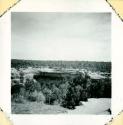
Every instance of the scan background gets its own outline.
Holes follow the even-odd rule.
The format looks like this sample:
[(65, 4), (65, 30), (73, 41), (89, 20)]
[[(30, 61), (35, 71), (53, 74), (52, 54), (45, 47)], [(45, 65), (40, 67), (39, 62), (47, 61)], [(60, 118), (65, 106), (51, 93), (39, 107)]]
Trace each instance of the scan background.
[[(27, 0), (25, 1), (21, 1), (14, 7), (3, 16), (0, 20), (0, 36), (1, 40), (0, 45), (0, 70), (1, 68), (0, 75), (0, 105), (2, 109), (3, 109), (13, 122), (16, 125), (28, 124), (32, 125), (36, 124), (37, 125), (43, 124), (48, 125), (58, 125), (56, 124), (64, 125), (68, 125), (81, 124), (88, 125), (92, 124), (99, 125), (103, 125), (111, 119), (111, 117), (116, 116), (123, 108), (123, 96), (122, 91), (123, 83), (122, 85), (123, 79), (122, 80), (123, 58), (123, 54), (122, 56), (123, 47), (122, 43), (123, 39), (122, 35), (123, 33), (123, 23), (116, 14), (106, 2), (107, 1), (97, 0), (82, 0), (84, 1), (78, 0), (77, 1), (71, 0), (49, 0), (51, 1), (45, 0), (40, 0), (35, 1), (31, 0)], [(12, 115), (11, 112), (11, 96), (10, 92), (11, 84), (10, 76), (11, 70), (10, 72), (11, 52), (11, 12), (56, 12), (54, 11), (60, 12), (111, 12), (112, 14), (112, 114), (111, 116), (103, 115)]]

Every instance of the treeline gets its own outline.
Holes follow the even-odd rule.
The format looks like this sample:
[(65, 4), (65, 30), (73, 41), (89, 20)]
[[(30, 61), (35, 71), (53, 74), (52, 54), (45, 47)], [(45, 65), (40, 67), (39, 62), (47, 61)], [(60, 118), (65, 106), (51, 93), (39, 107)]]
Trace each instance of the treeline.
[(29, 60), (22, 60), (12, 59), (11, 62), (11, 67), (14, 68), (18, 69), (20, 68), (35, 67), (41, 67), (41, 66), (45, 67), (49, 66), (47, 67), (52, 68), (56, 67), (63, 68), (67, 68), (82, 69), (87, 69), (87, 70), (95, 72), (95, 71), (106, 72), (111, 73), (111, 62), (104, 62), (88, 61), (45, 61)]
[[(81, 101), (87, 101), (89, 97), (90, 98), (111, 98), (111, 80), (110, 78), (102, 79), (91, 79), (87, 73), (78, 73), (80, 72), (76, 73), (75, 77), (64, 77), (60, 79), (43, 78), (42, 75), (43, 74), (38, 73), (40, 74), (35, 75), (33, 79), (26, 79), (26, 80), (23, 85), (19, 83), (13, 84), (12, 88), (11, 89), (12, 97), (12, 101), (21, 103), (25, 101), (23, 100), (34, 101), (40, 101), (40, 102), (52, 105), (54, 104), (58, 104), (66, 108), (73, 109), (76, 107), (74, 106), (80, 105)], [(22, 82), (24, 77), (23, 76), (23, 74), (21, 74), (22, 76), (20, 76)]]

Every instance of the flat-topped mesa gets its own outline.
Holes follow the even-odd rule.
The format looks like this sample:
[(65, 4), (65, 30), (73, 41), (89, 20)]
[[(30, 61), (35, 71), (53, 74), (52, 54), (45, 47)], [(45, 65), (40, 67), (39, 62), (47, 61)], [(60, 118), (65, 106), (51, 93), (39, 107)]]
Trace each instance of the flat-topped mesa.
[(86, 71), (82, 70), (84, 71), (73, 71), (75, 72), (71, 71), (73, 72), (68, 71), (70, 72), (66, 71), (62, 72), (59, 71), (55, 72), (56, 71), (49, 72), (45, 72), (47, 71), (38, 73), (35, 75), (34, 76), (35, 79), (41, 78), (46, 79), (46, 78), (53, 79), (57, 79), (70, 78), (71, 77), (72, 78), (76, 76), (76, 75), (80, 75), (84, 78), (86, 76), (87, 76), (92, 79), (103, 79), (107, 78), (107, 77), (99, 73), (94, 72), (90, 72)]
[(43, 67), (45, 68), (30, 68), (17, 70), (14, 68), (12, 68), (11, 73), (12, 86), (13, 85), (18, 84), (22, 84), (24, 85), (26, 81), (26, 79), (34, 79), (38, 81), (42, 79), (43, 80), (57, 80), (55, 81), (61, 80), (59, 81), (66, 79), (70, 79), (76, 77), (77, 75), (81, 75), (82, 79), (83, 78), (87, 77), (91, 79), (98, 80), (103, 79), (110, 78), (109, 76), (110, 74), (107, 75), (107, 74), (100, 72), (92, 72), (85, 69), (81, 69), (65, 68), (60, 69), (56, 68), (58, 69), (51, 68), (47, 68)]
[(45, 79), (58, 80), (56, 79), (61, 80), (68, 77), (72, 77), (74, 74), (67, 73), (57, 72), (41, 72), (38, 74), (34, 75), (34, 79), (40, 79), (40, 78)]

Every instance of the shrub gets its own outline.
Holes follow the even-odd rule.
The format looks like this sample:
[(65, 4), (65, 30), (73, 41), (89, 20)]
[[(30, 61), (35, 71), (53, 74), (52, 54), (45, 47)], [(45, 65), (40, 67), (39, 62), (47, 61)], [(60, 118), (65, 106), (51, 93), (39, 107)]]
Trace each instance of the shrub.
[(34, 87), (34, 83), (33, 79), (26, 79), (25, 86), (25, 90), (29, 92), (34, 92), (35, 88)]
[(12, 84), (11, 89), (11, 99), (13, 102), (22, 103), (24, 102), (25, 89), (23, 84), (20, 84), (19, 81), (18, 82), (14, 82), (14, 84)]
[(11, 88), (11, 94), (14, 95), (19, 95), (24, 96), (24, 93), (25, 89), (23, 85), (21, 84), (16, 84), (18, 85), (13, 85)]
[(91, 84), (88, 86), (87, 91), (89, 93), (89, 97), (94, 98), (111, 98), (111, 80), (109, 79), (95, 79), (93, 80), (92, 80)]
[(34, 92), (31, 91), (28, 96), (28, 100), (31, 101), (36, 101), (37, 99), (38, 94), (37, 91), (32, 91)]
[(35, 91), (30, 93), (29, 92), (28, 99), (30, 101), (35, 101), (44, 103), (45, 101), (45, 97), (42, 92)]
[(59, 88), (57, 88), (54, 84), (52, 87), (52, 96), (51, 94), (52, 100), (57, 101), (59, 101), (60, 97), (60, 92)]
[(37, 101), (40, 102), (44, 103), (45, 101), (45, 97), (43, 93), (42, 92), (38, 92), (37, 97)]
[(80, 85), (76, 85), (78, 86), (75, 86), (75, 104), (77, 105), (81, 104), (80, 103), (79, 104), (80, 100), (84, 99), (82, 97), (84, 96), (82, 94), (83, 90), (81, 86)]
[(35, 90), (39, 92), (41, 90), (41, 86), (40, 85), (36, 80), (32, 79), (26, 79), (25, 86), (26, 91), (30, 92), (34, 92)]
[(51, 100), (52, 95), (52, 91), (50, 89), (46, 88), (44, 88), (43, 93), (45, 97), (46, 98), (45, 103), (52, 104), (52, 98)]
[(68, 91), (69, 83), (67, 82), (65, 83), (60, 85), (59, 89), (60, 93), (60, 98), (59, 101), (61, 105), (63, 101), (66, 97), (66, 95)]
[(65, 98), (62, 103), (62, 106), (69, 109), (75, 109), (76, 104), (75, 103), (75, 94), (74, 87), (70, 86), (68, 89), (68, 91)]
[(20, 84), (20, 79), (12, 79), (11, 82), (11, 86), (18, 85)]
[(64, 99), (62, 103), (62, 106), (70, 109), (74, 109), (75, 107), (76, 106), (80, 104), (80, 101), (87, 101), (88, 96), (87, 89), (86, 91), (87, 87), (88, 79), (90, 79), (87, 73), (81, 72), (83, 73), (77, 72), (76, 76), (74, 77), (72, 81), (70, 81), (69, 86), (67, 91), (66, 96)]
[(11, 95), (11, 101), (18, 103), (24, 103), (25, 100), (23, 96), (18, 94), (15, 94)]
[(11, 79), (16, 79), (20, 78), (20, 76), (19, 71), (14, 68), (11, 68)]
[(107, 98), (111, 98), (111, 85), (112, 84), (108, 83), (104, 85), (104, 92), (103, 96)]

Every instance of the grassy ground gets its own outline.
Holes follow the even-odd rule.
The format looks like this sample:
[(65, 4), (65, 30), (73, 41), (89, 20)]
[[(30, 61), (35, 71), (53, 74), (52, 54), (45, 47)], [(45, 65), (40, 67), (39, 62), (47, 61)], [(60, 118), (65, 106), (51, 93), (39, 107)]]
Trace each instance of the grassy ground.
[(12, 114), (65, 114), (63, 113), (68, 114), (95, 114), (99, 115), (100, 114), (104, 115), (104, 114), (106, 115), (111, 114), (107, 111), (111, 108), (111, 99), (109, 98), (98, 98), (100, 99), (91, 98), (90, 100), (89, 98), (87, 102), (82, 102), (82, 105), (80, 106), (76, 106), (76, 109), (72, 110), (67, 109), (62, 107), (58, 105), (49, 105), (43, 104), (39, 102), (28, 102), (28, 101), (24, 103), (13, 103), (12, 101)]
[(67, 113), (66, 109), (58, 105), (48, 105), (37, 102), (33, 102), (19, 103), (13, 103), (12, 101), (12, 114), (62, 114), (60, 113), (64, 114), (62, 113)]

